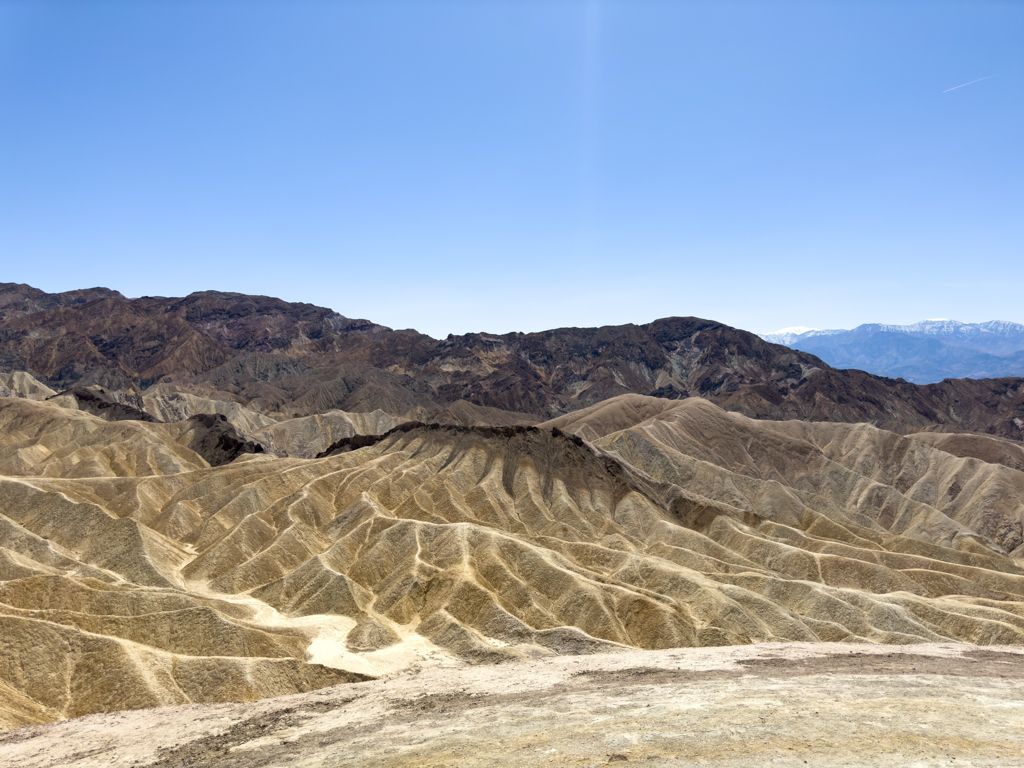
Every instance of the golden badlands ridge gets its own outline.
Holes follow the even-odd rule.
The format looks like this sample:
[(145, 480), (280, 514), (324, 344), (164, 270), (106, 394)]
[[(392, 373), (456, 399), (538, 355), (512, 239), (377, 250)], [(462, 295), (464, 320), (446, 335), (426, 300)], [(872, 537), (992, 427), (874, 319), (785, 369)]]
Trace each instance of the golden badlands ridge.
[[(242, 702), (383, 676), (430, 665), (497, 663), (555, 656), (784, 641), (823, 642), (1024, 644), (1024, 449), (998, 437), (930, 432), (902, 436), (864, 424), (755, 421), (698, 399), (668, 400), (628, 394), (534, 427), (400, 424), (387, 414), (326, 414), (263, 424), (251, 413), (232, 413), (249, 437), (280, 453), (249, 454), (213, 468), (193, 449), (195, 422), (104, 421), (9, 375), (0, 411), (0, 725), (7, 729), (103, 712), (196, 702)], [(325, 429), (338, 439), (328, 456), (304, 459), (321, 451)]]

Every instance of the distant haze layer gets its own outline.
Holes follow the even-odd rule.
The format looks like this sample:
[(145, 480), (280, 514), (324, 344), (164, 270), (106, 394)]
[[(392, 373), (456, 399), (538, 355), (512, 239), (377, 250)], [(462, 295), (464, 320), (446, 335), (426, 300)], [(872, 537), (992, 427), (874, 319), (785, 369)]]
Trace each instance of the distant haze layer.
[(851, 330), (823, 330), (799, 326), (761, 335), (765, 340), (814, 354), (836, 368), (855, 368), (878, 375), (902, 379), (919, 384), (929, 384), (949, 378), (994, 378), (1024, 375), (1024, 325), (1005, 321), (995, 321), (973, 324), (937, 317), (910, 325), (865, 324)]

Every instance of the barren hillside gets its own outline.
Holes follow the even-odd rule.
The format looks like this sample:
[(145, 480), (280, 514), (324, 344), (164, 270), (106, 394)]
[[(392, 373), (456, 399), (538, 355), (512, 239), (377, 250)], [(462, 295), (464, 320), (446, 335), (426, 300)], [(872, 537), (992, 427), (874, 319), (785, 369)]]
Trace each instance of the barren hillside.
[[(0, 590), (2, 723), (10, 728), (100, 712), (191, 702), (247, 701), (399, 672), (413, 664), (494, 663), (621, 650), (731, 645), (771, 641), (1024, 643), (1024, 568), (1020, 562), (1024, 480), (1017, 444), (986, 436), (899, 435), (867, 425), (756, 421), (698, 399), (677, 401), (628, 395), (542, 425), (491, 427), (404, 423), (335, 414), (335, 430), (349, 431), (315, 459), (251, 452), (212, 467), (194, 422), (108, 421), (76, 406), (76, 399), (0, 398)], [(272, 440), (308, 447), (312, 426), (305, 416)]]

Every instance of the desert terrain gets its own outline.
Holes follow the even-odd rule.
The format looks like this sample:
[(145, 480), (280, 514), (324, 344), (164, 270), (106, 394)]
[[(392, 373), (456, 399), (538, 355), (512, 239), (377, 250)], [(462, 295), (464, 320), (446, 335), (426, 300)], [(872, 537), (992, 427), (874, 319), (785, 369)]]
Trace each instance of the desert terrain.
[(401, 671), (419, 654), (474, 663), (499, 663), (558, 655), (790, 641), (909, 643), (956, 641), (990, 646), (1024, 641), (1024, 570), (1020, 562), (1024, 485), (1018, 446), (994, 437), (925, 434), (905, 437), (866, 425), (754, 421), (699, 399), (674, 401), (630, 395), (540, 426), (474, 427), (408, 422), (380, 434), (343, 438), (312, 460), (252, 452), (213, 467), (197, 453), (196, 422), (110, 421), (48, 400), (0, 399), (3, 537), (0, 560), (2, 722), (9, 728), (106, 711), (205, 701), (243, 701), (310, 690)]
[(247, 704), (207, 704), (100, 715), (0, 734), (0, 761), (26, 768), (149, 766), (153, 768), (293, 766), (299, 768), (358, 766), (454, 768), (458, 766), (718, 766), (1018, 766), (1024, 763), (1021, 681), (1024, 676), (1024, 651), (1019, 646), (983, 647), (948, 644), (897, 645), (772, 643), (725, 648), (634, 651), (520, 661), (496, 666), (444, 665), (417, 669), (393, 677)]
[(19, 765), (488, 765), (616, 763), (749, 765), (751, 753), (788, 764), (1021, 764), (1020, 648), (1024, 647), (1024, 458), (1021, 380), (947, 381), (929, 388), (842, 370), (718, 324), (684, 318), (620, 329), (567, 329), (526, 337), (435, 340), (264, 297), (215, 294), (129, 300), (101, 289), (50, 296), (21, 287), (0, 293), (0, 645), (0, 759)]

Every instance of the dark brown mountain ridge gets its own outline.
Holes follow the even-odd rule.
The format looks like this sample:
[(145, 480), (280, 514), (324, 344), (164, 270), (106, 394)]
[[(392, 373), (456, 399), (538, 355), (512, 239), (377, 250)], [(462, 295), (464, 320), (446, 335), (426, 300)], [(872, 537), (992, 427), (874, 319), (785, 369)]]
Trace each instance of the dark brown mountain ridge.
[(536, 333), (468, 334), (437, 340), (413, 330), (396, 331), (366, 320), (348, 318), (329, 309), (262, 296), (206, 291), (179, 298), (146, 297), (131, 299), (103, 287), (50, 295), (29, 286), (0, 283), (0, 371), (26, 371), (57, 390), (79, 385), (134, 386), (154, 392), (199, 392), (242, 403), (261, 411), (303, 415), (338, 409), (355, 412), (384, 411), (423, 418), (461, 401), (539, 421), (583, 408), (621, 394), (634, 393), (673, 399), (696, 396), (754, 418), (871, 423), (895, 431), (977, 431), (1019, 440), (1024, 436), (1024, 379), (954, 380), (923, 386), (853, 370), (835, 370), (813, 355), (765, 342), (756, 335), (712, 321), (690, 317), (665, 318), (648, 324), (556, 329)]

